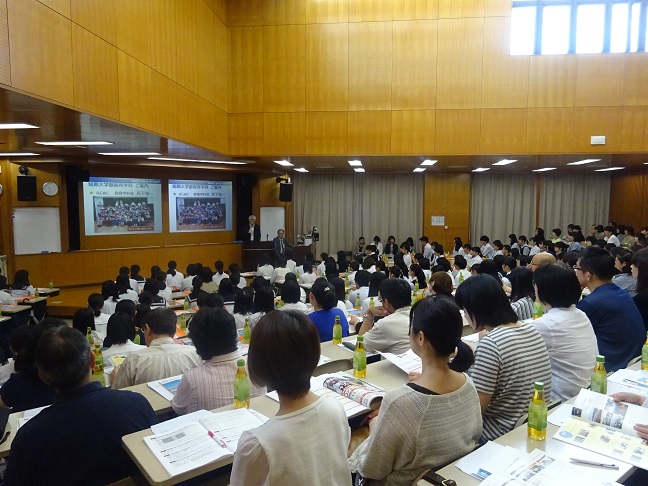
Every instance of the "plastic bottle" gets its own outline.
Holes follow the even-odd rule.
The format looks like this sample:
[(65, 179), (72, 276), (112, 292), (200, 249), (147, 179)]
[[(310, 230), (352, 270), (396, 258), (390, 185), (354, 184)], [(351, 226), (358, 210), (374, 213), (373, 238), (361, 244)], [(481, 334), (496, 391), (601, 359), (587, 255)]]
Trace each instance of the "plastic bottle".
[(53, 290), (54, 286), (52, 278), (50, 278), (49, 285), (49, 289), (52, 290)]
[(364, 336), (358, 336), (354, 353), (353, 360), (353, 376), (359, 378), (366, 378), (366, 370), (367, 362), (366, 351), (364, 347)]
[(342, 329), (339, 316), (335, 316), (335, 321), (333, 326), (332, 337), (332, 341), (334, 345), (341, 344), (342, 342)]
[(361, 300), (359, 292), (357, 292), (355, 302), (355, 307), (356, 309), (360, 309), (361, 307)]
[(37, 287), (36, 286), (34, 296), (37, 298), (39, 298), (39, 288)]
[(183, 304), (183, 309), (184, 311), (188, 311), (190, 308), (190, 303), (188, 295), (187, 297), (185, 297)]
[(86, 338), (87, 339), (92, 350), (94, 349), (94, 340), (92, 334), (92, 329), (91, 327), (87, 327)]
[(533, 307), (533, 318), (534, 320), (539, 318), (540, 317), (544, 314), (544, 309), (542, 305), (539, 301), (535, 301)]
[(238, 368), (234, 380), (234, 408), (249, 408), (250, 402), (250, 383), (245, 368), (245, 359), (238, 359), (237, 364)]
[(374, 297), (370, 297), (369, 306), (370, 308), (375, 306), (374, 299)]
[(607, 394), (607, 373), (605, 367), (605, 357), (599, 354), (596, 358), (596, 364), (594, 370), (592, 374), (591, 383), (590, 390), (596, 392), (603, 394)]
[(534, 383), (534, 393), (529, 406), (528, 413), (528, 437), (534, 440), (546, 440), (547, 424), (547, 406), (544, 395), (544, 383), (539, 381)]
[(243, 329), (243, 338), (242, 340), (243, 344), (249, 344), (251, 339), (251, 328), (249, 322), (249, 318), (245, 317), (245, 323)]
[(106, 385), (106, 381), (104, 371), (104, 362), (100, 344), (96, 344), (94, 349), (95, 359), (95, 366), (93, 372), (93, 376), (92, 380), (100, 383), (104, 388)]
[(642, 352), (641, 367), (642, 370), (648, 370), (648, 332), (647, 334), (647, 338), (642, 348)]

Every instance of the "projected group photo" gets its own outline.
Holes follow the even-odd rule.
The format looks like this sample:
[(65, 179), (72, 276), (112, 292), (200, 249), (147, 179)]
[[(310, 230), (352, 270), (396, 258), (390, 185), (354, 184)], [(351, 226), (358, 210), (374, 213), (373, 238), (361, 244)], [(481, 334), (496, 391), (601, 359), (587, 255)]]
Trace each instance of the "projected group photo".
[(154, 230), (154, 220), (155, 216), (153, 204), (148, 203), (148, 198), (144, 197), (114, 198), (95, 196), (93, 201), (94, 213), (95, 233), (107, 234), (117, 232), (121, 233), (125, 231), (130, 232), (135, 232), (142, 231), (149, 232)]
[(227, 216), (226, 205), (221, 198), (179, 198), (176, 198), (176, 227), (178, 231), (190, 231), (216, 229), (225, 229), (227, 226)]

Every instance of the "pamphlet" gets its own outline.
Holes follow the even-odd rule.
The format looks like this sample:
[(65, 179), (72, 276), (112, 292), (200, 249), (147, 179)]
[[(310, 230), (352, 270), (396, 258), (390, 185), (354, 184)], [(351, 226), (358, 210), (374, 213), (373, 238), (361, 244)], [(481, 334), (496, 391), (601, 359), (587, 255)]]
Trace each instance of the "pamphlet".
[(648, 371), (639, 370), (621, 369), (614, 373), (608, 377), (608, 394), (611, 394), (619, 392), (628, 392), (637, 394), (648, 397)]
[(176, 393), (181, 379), (183, 375), (178, 375), (167, 379), (153, 381), (148, 383), (149, 387), (168, 400), (172, 400)]
[(385, 358), (402, 370), (406, 373), (414, 372), (419, 373), (422, 371), (422, 365), (421, 358), (410, 349), (406, 352), (398, 355), (391, 353), (379, 353)]

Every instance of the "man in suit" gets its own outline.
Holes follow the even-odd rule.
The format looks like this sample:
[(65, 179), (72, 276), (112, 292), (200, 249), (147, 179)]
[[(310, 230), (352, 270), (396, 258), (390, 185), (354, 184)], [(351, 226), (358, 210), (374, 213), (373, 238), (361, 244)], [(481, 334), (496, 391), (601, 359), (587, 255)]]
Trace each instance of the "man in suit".
[(290, 245), (284, 237), (285, 233), (283, 229), (279, 229), (277, 233), (277, 237), (273, 239), (275, 254), (276, 257), (280, 255), (284, 255), (285, 257), (287, 249), (292, 249), (292, 245)]
[(260, 226), (256, 224), (256, 215), (250, 215), (248, 219), (249, 225), (243, 227), (241, 233), (243, 241), (248, 242), (261, 242), (261, 237)]

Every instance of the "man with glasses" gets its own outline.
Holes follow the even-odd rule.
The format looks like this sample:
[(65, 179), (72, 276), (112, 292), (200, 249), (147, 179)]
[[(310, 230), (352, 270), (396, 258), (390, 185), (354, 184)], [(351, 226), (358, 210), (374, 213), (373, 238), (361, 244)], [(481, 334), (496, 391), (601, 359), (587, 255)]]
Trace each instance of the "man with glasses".
[(540, 266), (546, 264), (552, 263), (556, 263), (556, 258), (552, 254), (548, 253), (538, 253), (533, 256), (531, 262), (527, 267), (533, 271), (534, 271)]
[(641, 315), (629, 294), (611, 281), (616, 272), (614, 266), (615, 260), (609, 252), (598, 247), (588, 247), (583, 252), (574, 268), (581, 287), (590, 289), (590, 295), (584, 298), (577, 304), (577, 308), (584, 312), (590, 320), (597, 338), (599, 354), (604, 355), (606, 370), (610, 372), (623, 368), (635, 357), (640, 355), (645, 336), (645, 329)]

